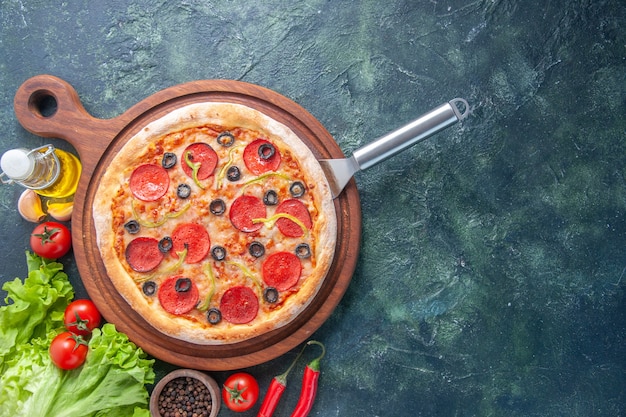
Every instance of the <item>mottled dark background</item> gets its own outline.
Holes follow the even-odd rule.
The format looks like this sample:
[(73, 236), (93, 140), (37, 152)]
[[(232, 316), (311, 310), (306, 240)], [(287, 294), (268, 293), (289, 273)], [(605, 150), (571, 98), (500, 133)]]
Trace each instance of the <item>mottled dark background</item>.
[[(622, 0), (474, 0), (301, 1), (103, 0), (98, 1), (0, 0), (0, 143), (2, 150), (17, 146), (31, 147), (50, 142), (27, 133), (16, 121), (11, 104), (16, 90), (28, 77), (44, 73), (57, 75), (75, 87), (86, 109), (97, 118), (113, 118), (154, 92), (185, 81), (216, 78), (241, 80), (268, 87), (292, 99), (311, 112), (332, 133), (346, 154), (453, 97), (465, 97), (475, 109), (472, 118), (357, 176), (363, 211), (363, 234), (357, 271), (341, 304), (314, 337), (328, 344), (314, 416), (622, 416), (626, 414), (626, 217), (626, 6)], [(19, 187), (2, 185), (0, 189), (1, 281), (25, 276), (24, 254), (31, 225), (22, 220), (15, 210)], [(294, 357), (289, 355), (250, 369), (264, 388)], [(277, 415), (288, 415), (297, 400), (300, 374), (294, 373)], [(81, 296), (83, 290), (72, 257), (63, 260)], [(158, 363), (159, 376), (172, 367)], [(229, 373), (213, 373), (220, 383)], [(70, 149), (63, 140), (52, 143)]]

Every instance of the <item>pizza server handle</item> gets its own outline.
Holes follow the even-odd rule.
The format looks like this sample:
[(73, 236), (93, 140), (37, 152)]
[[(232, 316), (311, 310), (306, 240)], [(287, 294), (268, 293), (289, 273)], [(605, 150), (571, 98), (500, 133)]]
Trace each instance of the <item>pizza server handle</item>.
[(389, 133), (354, 151), (351, 157), (343, 159), (328, 159), (319, 161), (326, 175), (334, 198), (338, 197), (342, 190), (353, 175), (360, 170), (364, 170), (395, 155), (400, 152), (426, 139), (470, 115), (470, 108), (466, 100), (461, 98), (456, 98), (428, 112), (400, 128)]

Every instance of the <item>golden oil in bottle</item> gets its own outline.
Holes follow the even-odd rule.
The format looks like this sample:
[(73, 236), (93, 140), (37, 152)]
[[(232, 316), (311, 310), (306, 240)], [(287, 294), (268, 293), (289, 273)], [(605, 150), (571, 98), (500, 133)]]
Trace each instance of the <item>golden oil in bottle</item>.
[(77, 157), (70, 153), (59, 149), (55, 149), (51, 144), (30, 151), (22, 148), (10, 150), (3, 154), (0, 163), (3, 172), (0, 175), (0, 180), (4, 183), (16, 183), (33, 190), (40, 195), (51, 198), (66, 198), (73, 197), (79, 182), (82, 166)]
[(65, 198), (73, 195), (76, 191), (82, 170), (82, 166), (78, 158), (74, 155), (68, 152), (56, 148), (54, 151), (58, 159), (60, 167), (57, 179), (50, 185), (51, 186), (34, 191), (43, 196), (53, 198)]

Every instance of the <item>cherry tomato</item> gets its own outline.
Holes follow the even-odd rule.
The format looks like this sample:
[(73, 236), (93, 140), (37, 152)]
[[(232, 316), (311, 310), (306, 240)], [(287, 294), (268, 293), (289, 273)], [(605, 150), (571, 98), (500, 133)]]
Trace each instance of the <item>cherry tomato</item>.
[(83, 364), (86, 358), (88, 351), (88, 345), (81, 336), (73, 334), (69, 332), (63, 332), (56, 336), (51, 343), (49, 351), (52, 362), (58, 367), (65, 370), (75, 369)]
[(238, 372), (228, 377), (224, 384), (222, 391), (222, 397), (224, 402), (229, 409), (238, 412), (242, 412), (252, 408), (258, 399), (259, 393), (259, 386), (255, 378), (249, 374), (241, 372)]
[(101, 321), (101, 315), (93, 302), (87, 299), (80, 299), (72, 302), (66, 308), (64, 315), (64, 323), (67, 330), (74, 334), (84, 336), (88, 336), (91, 334), (92, 330), (99, 326)]
[(71, 249), (71, 231), (64, 225), (57, 222), (44, 222), (35, 227), (30, 237), (30, 245), (34, 253), (44, 258), (51, 259), (56, 259), (66, 254)]

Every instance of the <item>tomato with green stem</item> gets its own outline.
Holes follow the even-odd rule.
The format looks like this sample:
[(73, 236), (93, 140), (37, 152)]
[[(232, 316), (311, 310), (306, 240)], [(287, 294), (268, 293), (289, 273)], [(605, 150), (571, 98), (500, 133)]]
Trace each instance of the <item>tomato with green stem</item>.
[(70, 303), (65, 310), (64, 315), (64, 324), (67, 330), (74, 334), (83, 336), (84, 337), (91, 335), (91, 332), (100, 325), (101, 319), (101, 315), (94, 303), (90, 300), (86, 299), (79, 299)]
[(242, 372), (238, 372), (228, 377), (223, 386), (222, 393), (222, 397), (225, 404), (228, 408), (236, 412), (242, 412), (251, 409), (257, 401), (259, 396), (259, 386), (255, 378), (250, 374)]
[(56, 336), (51, 343), (49, 350), (49, 352), (52, 362), (58, 367), (64, 370), (69, 370), (74, 369), (82, 365), (85, 361), (88, 351), (88, 345), (83, 338), (68, 331), (66, 331)]
[(70, 231), (66, 226), (61, 223), (55, 222), (44, 222), (35, 227), (30, 237), (30, 245), (33, 252), (43, 258), (50, 259), (57, 259), (68, 253), (71, 247), (72, 240)]

